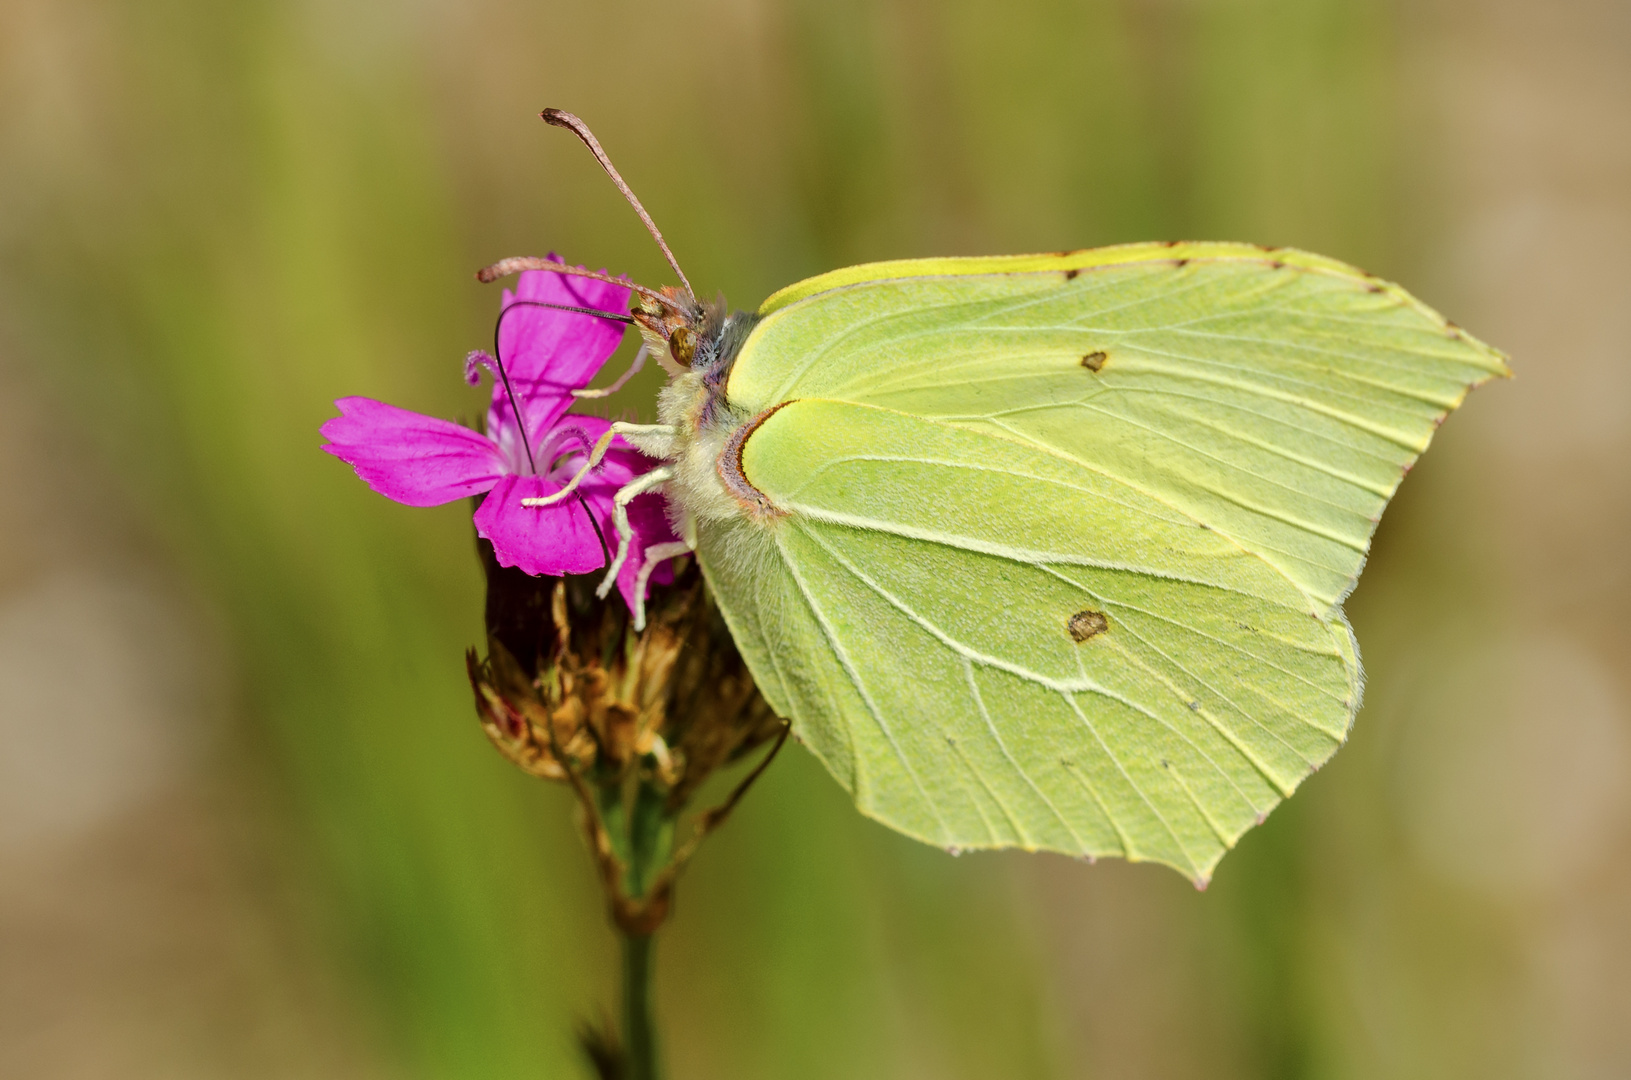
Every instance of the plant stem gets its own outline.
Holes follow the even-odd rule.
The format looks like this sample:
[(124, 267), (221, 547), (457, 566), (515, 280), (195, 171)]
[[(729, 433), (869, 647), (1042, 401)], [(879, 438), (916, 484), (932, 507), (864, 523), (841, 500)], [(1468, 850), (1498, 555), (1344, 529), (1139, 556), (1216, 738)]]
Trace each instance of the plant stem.
[[(652, 996), (652, 981), (655, 935), (623, 934), (623, 1034), (628, 1071), (627, 1080), (658, 1080), (660, 1075)], [(673, 841), (673, 820), (666, 815), (666, 795), (654, 786), (642, 782), (638, 787), (628, 819), (628, 855), (626, 889), (631, 898), (645, 896), (652, 878), (667, 860)]]
[(623, 1037), (628, 1080), (658, 1080), (659, 1071), (651, 988), (654, 948), (654, 935), (624, 935), (622, 943), (623, 969)]

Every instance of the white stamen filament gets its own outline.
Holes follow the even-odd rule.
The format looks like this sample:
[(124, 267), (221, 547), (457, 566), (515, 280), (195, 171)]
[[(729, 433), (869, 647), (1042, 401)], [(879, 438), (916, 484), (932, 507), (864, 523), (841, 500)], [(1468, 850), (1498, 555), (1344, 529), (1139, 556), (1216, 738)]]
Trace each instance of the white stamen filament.
[(592, 399), (608, 397), (623, 388), (631, 378), (641, 370), (651, 348), (650, 344), (643, 342), (637, 352), (629, 368), (610, 386), (597, 389), (580, 388), (571, 390), (572, 395), (581, 399)]

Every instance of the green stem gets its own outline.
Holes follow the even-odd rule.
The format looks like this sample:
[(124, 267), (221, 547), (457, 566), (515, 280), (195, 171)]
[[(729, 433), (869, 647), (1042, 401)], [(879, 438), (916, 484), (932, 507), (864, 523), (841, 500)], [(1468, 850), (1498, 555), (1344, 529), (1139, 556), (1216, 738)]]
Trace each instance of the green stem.
[(656, 1033), (652, 1005), (652, 977), (654, 950), (654, 935), (637, 936), (625, 935), (622, 944), (623, 968), (623, 1032), (628, 1080), (658, 1080), (659, 1074)]
[[(658, 1080), (660, 1075), (652, 990), (655, 935), (623, 935), (623, 1033), (628, 1071), (626, 1080)], [(666, 795), (655, 787), (644, 783), (638, 787), (628, 821), (628, 858), (625, 888), (631, 897), (645, 896), (653, 877), (665, 863), (673, 843), (673, 821), (665, 813)]]

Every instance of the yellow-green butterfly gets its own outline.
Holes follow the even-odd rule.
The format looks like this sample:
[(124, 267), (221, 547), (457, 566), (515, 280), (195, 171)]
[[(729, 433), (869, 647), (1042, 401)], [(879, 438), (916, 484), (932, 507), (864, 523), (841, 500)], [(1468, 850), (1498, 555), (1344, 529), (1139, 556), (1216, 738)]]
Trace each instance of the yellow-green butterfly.
[[(1361, 698), (1362, 666), (1341, 602), (1355, 584), (1381, 511), (1438, 426), (1475, 385), (1510, 373), (1503, 357), (1394, 285), (1316, 254), (1227, 243), (1141, 244), (1047, 255), (906, 260), (846, 268), (787, 287), (747, 314), (700, 305), (658, 232), (580, 119), (551, 109), (544, 118), (580, 135), (647, 223), (684, 287), (641, 289), (633, 317), (674, 374), (659, 400), (660, 425), (616, 425), (619, 432), (665, 462), (619, 496), (662, 488), (686, 543), (652, 550), (652, 562), (691, 549), (764, 695), (869, 815), (909, 835), (950, 849), (1015, 848), (1165, 862), (1204, 885), (1223, 853), (1343, 743)], [(564, 271), (560, 263), (513, 258), (482, 271), (484, 280), (531, 267)]]

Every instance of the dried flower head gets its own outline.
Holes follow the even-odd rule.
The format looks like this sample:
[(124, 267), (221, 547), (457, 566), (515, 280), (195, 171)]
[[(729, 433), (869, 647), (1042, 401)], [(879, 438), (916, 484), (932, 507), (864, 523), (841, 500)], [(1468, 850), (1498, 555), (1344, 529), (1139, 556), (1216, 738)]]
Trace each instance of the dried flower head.
[(636, 631), (626, 606), (596, 598), (594, 577), (533, 577), (500, 565), (487, 541), (478, 541), (487, 575), (487, 657), (468, 650), (467, 667), (482, 728), (500, 752), (531, 775), (569, 783), (578, 796), (615, 921), (629, 934), (650, 933), (667, 915), (674, 879), (699, 842), (720, 823), (775, 753), (768, 754), (722, 805), (699, 815), (689, 840), (660, 856), (661, 868), (630, 879), (631, 840), (608, 829), (602, 813), (607, 805), (645, 803), (661, 826), (670, 829), (703, 782), (718, 769), (772, 739), (785, 739), (788, 729), (760, 695), (692, 559), (687, 559), (670, 583), (651, 587), (644, 629)]
[(483, 660), (471, 649), (467, 659), (482, 727), (502, 753), (528, 773), (547, 779), (567, 780), (567, 766), (598, 783), (622, 780), (632, 768), (661, 787), (676, 811), (712, 772), (776, 735), (783, 725), (759, 694), (691, 559), (671, 583), (651, 589), (646, 629), (635, 633), (626, 608), (596, 599), (593, 577), (531, 577), (497, 564), (490, 544), (480, 543), (488, 578), (488, 655)]

